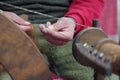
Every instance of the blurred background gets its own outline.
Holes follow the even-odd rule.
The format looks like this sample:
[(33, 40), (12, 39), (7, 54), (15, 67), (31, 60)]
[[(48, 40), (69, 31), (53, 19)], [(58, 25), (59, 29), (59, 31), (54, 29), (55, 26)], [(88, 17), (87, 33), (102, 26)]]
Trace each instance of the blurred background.
[(120, 0), (105, 0), (105, 4), (104, 9), (101, 16), (99, 23), (100, 23), (100, 26), (110, 38), (114, 40), (119, 43), (120, 39), (119, 40), (120, 35), (119, 37), (120, 31), (120, 14), (119, 16), (120, 12)]
[[(105, 0), (105, 4), (104, 9), (100, 18), (99, 23), (100, 26), (111, 39), (119, 43), (120, 45), (120, 0)], [(114, 74), (109, 78), (111, 79), (106, 78), (106, 80), (119, 80), (119, 77)]]
[[(117, 11), (118, 9), (118, 26), (119, 30), (118, 28), (119, 32), (119, 35), (120, 33), (120, 0), (118, 0), (117, 7), (118, 7)], [(120, 35), (119, 36), (119, 44), (120, 42)]]

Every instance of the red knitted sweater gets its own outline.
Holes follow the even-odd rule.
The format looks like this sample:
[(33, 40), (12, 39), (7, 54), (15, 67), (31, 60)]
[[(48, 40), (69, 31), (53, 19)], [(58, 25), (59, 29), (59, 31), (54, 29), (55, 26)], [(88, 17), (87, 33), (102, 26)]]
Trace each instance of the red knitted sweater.
[[(83, 24), (87, 26), (92, 26), (92, 20), (95, 18), (99, 18), (103, 8), (104, 4), (104, 0), (73, 0), (70, 7), (69, 8), (69, 9), (65, 16), (69, 16), (75, 19), (78, 24)], [(77, 25), (76, 29), (76, 33), (75, 34), (79, 32), (81, 30), (85, 28), (86, 27), (83, 27), (79, 25)]]

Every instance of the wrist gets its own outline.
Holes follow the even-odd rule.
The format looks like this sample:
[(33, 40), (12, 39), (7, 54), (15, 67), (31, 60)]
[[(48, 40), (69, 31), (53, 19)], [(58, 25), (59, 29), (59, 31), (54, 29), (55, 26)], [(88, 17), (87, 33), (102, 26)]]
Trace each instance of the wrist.
[(77, 25), (76, 23), (76, 20), (74, 18), (70, 17), (64, 17), (70, 20), (68, 21), (73, 24), (72, 25), (74, 28), (75, 30)]
[(69, 19), (70, 19), (73, 24), (74, 22), (74, 26), (76, 26), (76, 20), (74, 18), (70, 17), (65, 17)]

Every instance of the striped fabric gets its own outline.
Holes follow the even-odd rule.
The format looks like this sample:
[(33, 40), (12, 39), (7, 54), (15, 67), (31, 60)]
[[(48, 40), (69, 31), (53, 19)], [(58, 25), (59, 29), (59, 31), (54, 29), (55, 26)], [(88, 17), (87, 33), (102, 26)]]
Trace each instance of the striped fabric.
[[(61, 17), (64, 16), (65, 12), (66, 13), (71, 2), (71, 0), (28, 0), (30, 1), (26, 0), (0, 0), (0, 1), (5, 2), (18, 6), (33, 10), (44, 13), (50, 15), (57, 17)], [(29, 20), (33, 23), (45, 23), (47, 21), (55, 22), (57, 20), (43, 16), (38, 15), (27, 12), (20, 10), (16, 9), (6, 6), (0, 5), (0, 9), (10, 11), (15, 12), (20, 15), (21, 14), (25, 14), (29, 15), (30, 19)]]

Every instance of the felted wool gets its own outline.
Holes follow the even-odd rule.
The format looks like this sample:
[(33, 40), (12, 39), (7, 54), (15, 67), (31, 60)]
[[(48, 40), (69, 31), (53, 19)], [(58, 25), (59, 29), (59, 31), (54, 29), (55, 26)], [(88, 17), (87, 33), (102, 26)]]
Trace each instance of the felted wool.
[(66, 80), (93, 80), (94, 70), (89, 67), (85, 67), (85, 66), (79, 64), (74, 58), (72, 54), (72, 41), (69, 43), (63, 46), (56, 46), (51, 44), (44, 39), (44, 37), (38, 29), (37, 34), (38, 37), (39, 35), (39, 39), (37, 39), (37, 45), (41, 52), (45, 57), (46, 58), (46, 62), (47, 62), (50, 68), (50, 70), (54, 72), (61, 77), (62, 77)]

